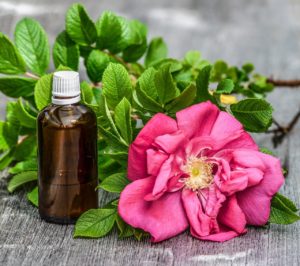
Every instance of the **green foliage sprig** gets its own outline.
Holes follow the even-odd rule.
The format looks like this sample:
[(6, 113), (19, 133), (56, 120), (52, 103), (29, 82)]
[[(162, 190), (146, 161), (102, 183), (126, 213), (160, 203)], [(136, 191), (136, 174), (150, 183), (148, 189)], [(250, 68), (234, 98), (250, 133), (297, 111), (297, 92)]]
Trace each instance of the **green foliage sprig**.
[[(264, 76), (254, 73), (254, 66), (248, 62), (241, 67), (229, 66), (225, 61), (218, 61), (213, 64), (203, 59), (198, 51), (188, 51), (182, 59), (169, 58), (167, 45), (160, 36), (148, 41), (147, 36), (147, 27), (139, 21), (126, 19), (108, 11), (103, 12), (95, 24), (91, 19), (82, 5), (74, 3), (67, 12), (65, 29), (58, 35), (52, 48), (52, 56), (56, 71), (68, 69), (78, 70), (81, 57), (90, 80), (81, 82), (82, 101), (93, 109), (97, 114), (99, 131), (99, 170), (101, 183), (98, 188), (115, 194), (116, 199), (100, 209), (87, 211), (79, 219), (75, 228), (74, 237), (101, 237), (110, 232), (116, 224), (120, 237), (134, 236), (139, 240), (145, 233), (126, 224), (117, 214), (118, 195), (129, 182), (126, 175), (128, 147), (141, 128), (154, 114), (161, 112), (173, 116), (176, 112), (193, 104), (209, 100), (219, 107), (235, 116), (249, 132), (265, 132), (272, 123), (272, 107), (263, 97), (274, 88)], [(36, 119), (38, 112), (51, 102), (51, 91), (52, 73), (48, 73), (50, 57), (50, 49), (46, 33), (40, 23), (30, 18), (25, 18), (18, 23), (15, 30), (15, 44), (4, 34), (0, 33), (0, 73), (8, 75), (0, 77), (0, 89), (2, 93), (17, 100), (8, 102), (5, 122), (0, 120), (0, 170), (12, 165), (8, 172), (13, 175), (8, 185), (8, 191), (12, 192), (26, 183), (35, 182), (37, 178), (36, 151)], [(273, 199), (270, 223), (288, 224), (300, 219), (293, 203), (278, 193)], [(33, 205), (38, 205), (37, 187), (28, 194), (28, 199)]]

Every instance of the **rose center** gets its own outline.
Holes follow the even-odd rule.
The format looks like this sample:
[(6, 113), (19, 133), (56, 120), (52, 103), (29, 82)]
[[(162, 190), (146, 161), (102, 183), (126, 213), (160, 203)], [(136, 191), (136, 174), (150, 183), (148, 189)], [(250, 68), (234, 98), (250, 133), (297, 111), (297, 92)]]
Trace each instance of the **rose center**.
[(195, 157), (190, 157), (184, 167), (184, 172), (190, 177), (188, 177), (184, 180), (185, 186), (186, 187), (194, 191), (196, 190), (203, 189), (208, 187), (212, 184), (213, 180), (213, 167), (212, 163), (207, 162), (207, 158), (203, 157), (199, 158)]

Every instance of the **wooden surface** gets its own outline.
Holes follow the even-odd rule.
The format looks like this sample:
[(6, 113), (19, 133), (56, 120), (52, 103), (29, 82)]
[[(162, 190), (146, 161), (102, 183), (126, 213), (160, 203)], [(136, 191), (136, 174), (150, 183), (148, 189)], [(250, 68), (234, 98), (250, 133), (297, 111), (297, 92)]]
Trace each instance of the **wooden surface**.
[[(118, 240), (116, 233), (102, 239), (94, 240), (72, 238), (73, 226), (62, 226), (45, 223), (40, 220), (36, 209), (27, 202), (24, 191), (10, 195), (6, 190), (7, 173), (2, 173), (0, 180), (0, 265), (173, 265), (300, 265), (300, 223), (288, 226), (273, 225), (266, 229), (249, 228), (247, 234), (222, 244), (195, 240), (186, 233), (163, 243), (153, 245), (146, 241), (138, 242), (132, 239)], [(96, 19), (102, 10), (111, 9), (123, 15), (140, 19), (148, 24), (150, 36), (163, 35), (169, 44), (171, 56), (181, 57), (187, 49), (200, 49), (205, 57), (212, 60), (222, 58), (234, 64), (240, 64), (245, 61), (252, 61), (259, 72), (277, 77), (285, 78), (300, 77), (300, 2), (296, 0), (222, 0), (199, 1), (193, 0), (128, 0), (124, 1), (103, 0), (99, 1), (84, 1), (93, 18)], [(9, 1), (0, 1), (0, 31), (12, 36), (15, 24), (22, 16), (31, 16), (37, 18), (46, 29), (52, 42), (57, 33), (63, 28), (64, 14), (71, 1), (52, 0), (48, 1), (11, 0)], [(282, 191), (300, 206), (300, 124), (290, 135), (275, 151), (290, 172)], [(300, 107), (300, 89), (278, 89), (268, 97), (275, 107), (275, 116), (280, 123), (286, 123)], [(261, 146), (272, 148), (269, 135), (255, 136)], [(0, 115), (3, 119), (6, 98), (0, 95)], [(101, 202), (105, 202), (107, 198), (105, 194), (101, 194)]]

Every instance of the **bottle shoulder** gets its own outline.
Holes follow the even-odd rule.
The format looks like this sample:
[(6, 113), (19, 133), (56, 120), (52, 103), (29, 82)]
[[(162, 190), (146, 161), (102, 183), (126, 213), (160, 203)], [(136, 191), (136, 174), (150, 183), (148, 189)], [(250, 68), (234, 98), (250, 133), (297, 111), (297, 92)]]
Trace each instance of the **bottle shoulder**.
[(85, 124), (92, 126), (95, 125), (97, 120), (94, 111), (86, 105), (79, 103), (74, 104), (66, 105), (59, 105), (51, 104), (43, 109), (38, 116), (38, 123), (43, 124), (50, 126), (57, 127), (74, 127)]

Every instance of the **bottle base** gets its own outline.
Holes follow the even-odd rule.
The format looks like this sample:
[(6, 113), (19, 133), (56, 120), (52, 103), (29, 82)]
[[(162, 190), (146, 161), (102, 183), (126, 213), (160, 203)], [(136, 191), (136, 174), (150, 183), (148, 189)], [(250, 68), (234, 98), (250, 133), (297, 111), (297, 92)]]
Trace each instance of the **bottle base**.
[(66, 225), (71, 224), (75, 224), (78, 218), (62, 218), (46, 216), (40, 214), (40, 218), (46, 222), (56, 224)]

